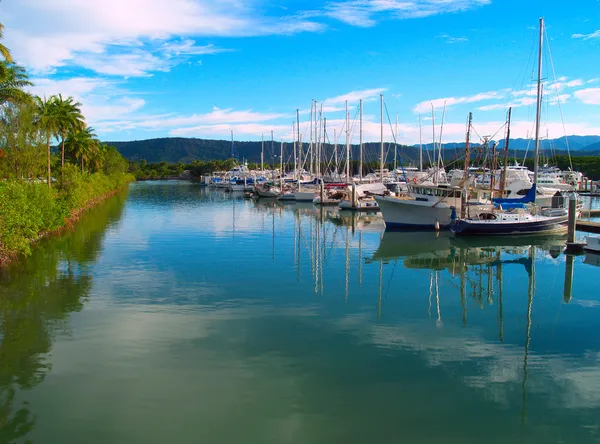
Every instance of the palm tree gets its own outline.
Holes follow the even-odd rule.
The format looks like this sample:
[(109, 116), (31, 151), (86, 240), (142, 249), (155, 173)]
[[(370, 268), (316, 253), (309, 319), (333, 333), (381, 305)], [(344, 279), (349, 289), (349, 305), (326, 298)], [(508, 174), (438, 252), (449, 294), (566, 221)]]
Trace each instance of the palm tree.
[(99, 149), (99, 142), (93, 128), (91, 127), (86, 127), (84, 128), (77, 128), (73, 131), (70, 132), (65, 142), (66, 148), (73, 158), (79, 159), (82, 173), (84, 172), (84, 167), (85, 163), (94, 157)]
[[(6, 62), (11, 63), (13, 62), (11, 54), (8, 48), (2, 44), (0, 42), (0, 54), (4, 59)], [(0, 40), (4, 39), (3, 38), (4, 25), (0, 23)]]
[(32, 85), (28, 78), (25, 68), (18, 65), (12, 64), (5, 61), (0, 61), (0, 105), (7, 103), (22, 103), (30, 100), (31, 96), (22, 89)]
[(65, 140), (69, 132), (78, 129), (85, 129), (85, 119), (81, 111), (81, 103), (74, 101), (73, 97), (69, 97), (65, 100), (60, 93), (55, 99), (55, 103), (59, 117), (58, 128), (58, 134), (61, 139), (61, 168), (64, 167), (65, 153)]
[(48, 187), (51, 188), (51, 141), (53, 137), (57, 132), (59, 127), (59, 116), (57, 111), (56, 100), (56, 96), (51, 96), (49, 99), (37, 97), (34, 98), (36, 104), (37, 110), (36, 122), (43, 133), (47, 147), (47, 179)]

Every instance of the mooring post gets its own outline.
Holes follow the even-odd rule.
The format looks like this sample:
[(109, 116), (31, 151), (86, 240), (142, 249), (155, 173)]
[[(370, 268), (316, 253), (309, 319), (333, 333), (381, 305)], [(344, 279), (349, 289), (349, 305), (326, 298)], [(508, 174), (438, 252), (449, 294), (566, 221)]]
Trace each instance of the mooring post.
[(566, 246), (566, 254), (574, 254), (581, 253), (585, 244), (582, 242), (577, 242), (575, 238), (576, 236), (577, 205), (577, 196), (575, 192), (574, 192), (569, 195), (568, 216), (568, 230)]
[(566, 258), (565, 281), (564, 282), (564, 299), (565, 303), (569, 303), (572, 298), (572, 287), (574, 271), (574, 261), (575, 257), (572, 255), (567, 255)]

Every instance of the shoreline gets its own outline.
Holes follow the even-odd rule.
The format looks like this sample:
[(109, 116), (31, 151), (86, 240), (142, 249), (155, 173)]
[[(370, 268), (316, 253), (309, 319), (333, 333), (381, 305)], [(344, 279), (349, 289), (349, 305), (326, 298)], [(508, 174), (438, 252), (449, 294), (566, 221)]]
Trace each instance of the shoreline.
[[(106, 200), (114, 196), (129, 186), (135, 180), (133, 180), (114, 190), (108, 192), (102, 195), (92, 199), (81, 208), (72, 211), (70, 215), (65, 217), (63, 225), (53, 230), (39, 232), (36, 238), (29, 239), (29, 244), (33, 246), (40, 241), (50, 237), (62, 235), (64, 231), (72, 229), (76, 225), (83, 214)], [(0, 253), (0, 269), (18, 261), (22, 257), (27, 257), (19, 253), (14, 252), (12, 253), (4, 254)]]

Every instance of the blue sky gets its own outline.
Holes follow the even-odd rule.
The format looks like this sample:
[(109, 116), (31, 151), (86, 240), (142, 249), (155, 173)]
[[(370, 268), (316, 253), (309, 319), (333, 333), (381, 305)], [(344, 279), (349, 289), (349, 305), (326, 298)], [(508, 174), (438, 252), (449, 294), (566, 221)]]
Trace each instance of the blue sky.
[[(228, 138), (231, 129), (239, 140), (259, 140), (262, 133), (289, 140), (296, 109), (301, 109), (302, 131), (307, 141), (306, 122), (312, 98), (323, 104), (330, 137), (343, 131), (344, 101), (348, 100), (353, 123), (359, 98), (364, 98), (365, 140), (379, 140), (379, 94), (383, 94), (391, 120), (398, 114), (398, 140), (407, 143), (419, 142), (419, 115), (423, 123), (423, 142), (432, 141), (431, 103), (435, 108), (438, 137), (444, 103), (446, 107), (443, 142), (464, 140), (466, 115), (472, 110), (476, 135), (502, 135), (507, 105), (513, 105), (513, 136), (525, 137), (532, 131), (535, 106), (533, 87), (538, 18), (545, 17), (554, 70), (545, 52), (545, 99), (542, 134), (552, 137), (574, 134), (600, 134), (600, 1), (578, 0), (569, 4), (555, 0), (338, 0), (295, 2), (288, 0), (135, 0), (4, 0), (0, 5), (0, 20), (6, 25), (5, 42), (13, 51), (14, 57), (31, 71), (37, 93), (44, 96), (60, 92), (80, 99), (89, 122), (104, 140), (128, 140), (170, 136)], [(357, 124), (352, 125), (352, 141), (358, 142)], [(385, 140), (392, 139), (390, 125), (386, 123)]]

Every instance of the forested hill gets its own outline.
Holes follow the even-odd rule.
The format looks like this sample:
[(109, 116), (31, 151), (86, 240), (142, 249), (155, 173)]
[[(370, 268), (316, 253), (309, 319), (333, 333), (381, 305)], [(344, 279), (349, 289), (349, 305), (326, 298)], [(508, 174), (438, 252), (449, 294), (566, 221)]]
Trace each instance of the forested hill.
[[(146, 140), (125, 142), (107, 142), (111, 145), (116, 147), (127, 159), (135, 161), (144, 160), (150, 163), (166, 161), (172, 163), (189, 163), (195, 160), (201, 160), (226, 159), (232, 157), (232, 150), (231, 141), (188, 138), (159, 138)], [(600, 136), (569, 136), (569, 143), (572, 155), (600, 155)], [(234, 142), (234, 157), (254, 162), (259, 162), (261, 154), (261, 142)], [(272, 150), (270, 141), (265, 141), (265, 163), (279, 163), (280, 144), (275, 142)], [(402, 158), (404, 162), (415, 162), (418, 158), (418, 147), (399, 145), (398, 153)], [(365, 161), (377, 161), (379, 150), (379, 143), (369, 143), (364, 145)], [(548, 148), (552, 145), (555, 154), (565, 154), (565, 148), (564, 137), (550, 141), (543, 141), (542, 146)], [(510, 141), (511, 156), (515, 150), (521, 151), (526, 149), (529, 141), (522, 139), (515, 139)], [(444, 144), (445, 151), (448, 155), (443, 157), (453, 158), (456, 151), (464, 147), (464, 143), (460, 144), (449, 144)], [(294, 146), (290, 143), (285, 143), (285, 158), (290, 159)], [(386, 143), (387, 158), (390, 162), (393, 158), (393, 147)], [(352, 145), (352, 156), (354, 160), (358, 158), (359, 149), (358, 145)], [(344, 146), (339, 146), (340, 152), (344, 152)], [(327, 152), (331, 153), (332, 149), (328, 148)], [(530, 150), (534, 149), (530, 143)], [(429, 145), (425, 147), (431, 149)]]

